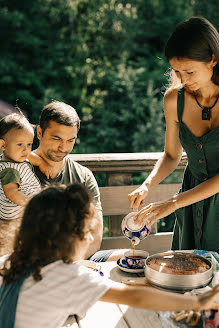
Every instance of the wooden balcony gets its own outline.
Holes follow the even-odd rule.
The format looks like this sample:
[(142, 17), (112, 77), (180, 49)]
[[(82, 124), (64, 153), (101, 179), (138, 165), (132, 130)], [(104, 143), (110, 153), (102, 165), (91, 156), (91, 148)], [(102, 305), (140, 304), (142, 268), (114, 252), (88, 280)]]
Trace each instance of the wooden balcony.
[[(150, 172), (159, 158), (161, 157), (162, 153), (129, 153), (109, 154), (105, 154), (73, 154), (71, 155), (74, 160), (87, 167), (96, 175), (99, 174), (105, 174), (106, 180), (106, 186), (100, 187), (101, 199), (103, 210), (103, 215), (108, 217), (108, 223), (109, 237), (104, 237), (101, 248), (103, 249), (118, 248), (130, 248), (131, 244), (129, 240), (122, 236), (121, 227), (121, 221), (124, 216), (130, 212), (127, 195), (138, 186), (133, 185), (133, 174), (141, 172)], [(163, 251), (169, 250), (171, 246), (172, 236), (172, 232), (158, 233), (156, 224), (152, 226), (151, 234), (137, 246), (137, 248), (148, 250), (150, 254), (152, 254)], [(164, 200), (176, 193), (180, 187), (180, 183), (175, 183), (173, 184), (160, 184), (152, 190), (146, 199), (144, 204), (148, 204), (153, 201)], [(183, 171), (187, 163), (186, 155), (184, 152), (182, 158), (176, 170)]]

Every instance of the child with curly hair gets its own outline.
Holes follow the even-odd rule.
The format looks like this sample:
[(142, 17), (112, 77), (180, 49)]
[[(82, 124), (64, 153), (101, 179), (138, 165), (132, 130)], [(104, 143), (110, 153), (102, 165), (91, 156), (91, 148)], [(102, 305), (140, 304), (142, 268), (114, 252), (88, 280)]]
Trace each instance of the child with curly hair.
[(4, 263), (4, 268), (0, 271), (3, 281), (0, 290), (0, 320), (2, 328), (15, 327), (50, 328), (61, 327), (70, 315), (83, 316), (90, 307), (98, 300), (106, 302), (125, 304), (135, 307), (156, 310), (171, 310), (204, 309), (213, 308), (214, 299), (219, 292), (219, 286), (209, 292), (197, 297), (165, 292), (157, 289), (145, 287), (133, 287), (111, 281), (100, 276), (98, 272), (93, 271), (74, 262), (84, 258), (92, 240), (92, 219), (95, 213), (95, 208), (87, 188), (81, 184), (76, 184), (67, 186), (51, 186), (42, 191), (30, 200), (25, 209), (20, 230), (16, 238), (13, 252)]

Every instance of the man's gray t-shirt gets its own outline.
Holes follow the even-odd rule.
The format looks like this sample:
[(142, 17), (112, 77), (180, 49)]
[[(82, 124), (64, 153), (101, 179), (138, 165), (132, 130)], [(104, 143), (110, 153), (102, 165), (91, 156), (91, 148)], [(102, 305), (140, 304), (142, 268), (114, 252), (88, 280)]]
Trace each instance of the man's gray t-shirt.
[(100, 194), (98, 186), (95, 178), (92, 172), (87, 168), (74, 161), (74, 160), (69, 157), (71, 156), (66, 156), (63, 169), (60, 172), (54, 179), (47, 179), (45, 175), (41, 172), (38, 166), (34, 166), (34, 170), (36, 175), (40, 181), (41, 184), (44, 185), (52, 183), (59, 183), (67, 185), (69, 184), (76, 183), (81, 183), (85, 185), (88, 189), (93, 197), (94, 203), (97, 209), (102, 210), (100, 199)]

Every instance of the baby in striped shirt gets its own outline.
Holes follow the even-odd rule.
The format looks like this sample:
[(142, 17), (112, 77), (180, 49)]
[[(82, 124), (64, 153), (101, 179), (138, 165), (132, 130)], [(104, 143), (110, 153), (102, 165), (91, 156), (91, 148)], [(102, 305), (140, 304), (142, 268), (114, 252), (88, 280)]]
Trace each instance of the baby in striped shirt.
[[(0, 158), (0, 220), (10, 220), (22, 217), (23, 207), (29, 200), (32, 195), (38, 193), (41, 189), (40, 183), (33, 171), (31, 163), (35, 165), (42, 165), (43, 160), (35, 156), (31, 156), (31, 152), (34, 136), (34, 128), (22, 113), (23, 112), (7, 115), (0, 120), (0, 148), (3, 153)], [(32, 162), (30, 163), (27, 159), (28, 159)]]

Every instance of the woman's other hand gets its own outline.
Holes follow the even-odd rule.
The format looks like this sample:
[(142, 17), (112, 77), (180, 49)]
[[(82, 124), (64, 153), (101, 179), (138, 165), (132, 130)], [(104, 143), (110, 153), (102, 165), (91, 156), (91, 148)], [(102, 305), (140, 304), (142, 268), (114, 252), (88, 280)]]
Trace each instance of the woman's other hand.
[(130, 206), (130, 208), (135, 210), (139, 208), (139, 206), (143, 204), (144, 200), (148, 193), (148, 189), (146, 185), (142, 185), (128, 195), (129, 202)]
[(146, 206), (139, 211), (134, 218), (135, 223), (137, 223), (141, 224), (146, 223), (147, 227), (150, 228), (155, 222), (164, 217), (165, 217), (173, 212), (177, 209), (175, 197), (173, 197), (170, 199), (165, 201), (161, 201), (153, 203), (151, 203)]

